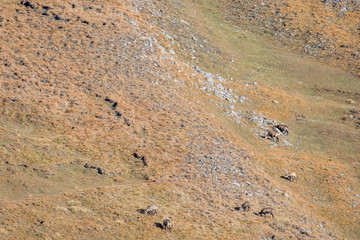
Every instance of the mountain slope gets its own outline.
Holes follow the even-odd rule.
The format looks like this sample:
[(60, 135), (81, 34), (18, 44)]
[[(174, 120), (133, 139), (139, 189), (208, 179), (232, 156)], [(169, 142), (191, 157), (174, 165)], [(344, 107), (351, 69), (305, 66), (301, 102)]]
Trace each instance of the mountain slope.
[(303, 53), (314, 56), (326, 63), (341, 67), (359, 76), (360, 72), (359, 58), (360, 56), (360, 1), (309, 1), (293, 1), (289, 0), (268, 1), (252, 0), (243, 2), (241, 1), (235, 1), (223, 0), (222, 3), (227, 6), (226, 11), (229, 20), (244, 27), (249, 26), (259, 32), (271, 35), (279, 42), (287, 47), (298, 49)]
[[(39, 238), (52, 239), (169, 239), (334, 239), (343, 238), (354, 239), (358, 238), (359, 164), (359, 134), (352, 122), (340, 120), (355, 106), (345, 102), (350, 97), (356, 105), (360, 100), (356, 93), (360, 88), (358, 79), (337, 69), (332, 70), (313, 59), (304, 58), (274, 45), (266, 38), (225, 22), (223, 12), (226, 6), (212, 1), (69, 1), (6, 1), (1, 8), (1, 56), (0, 120), (1, 142), (0, 189), (1, 193), (0, 236), (5, 239)], [(286, 122), (290, 128), (289, 137), (282, 136), (278, 144), (260, 137), (277, 122)], [(153, 202), (160, 206), (158, 216), (145, 216), (141, 211)], [(254, 214), (267, 206), (274, 207), (275, 218), (262, 218)], [(164, 233), (161, 227), (162, 219), (170, 215), (175, 229), (170, 233)], [(299, 182), (292, 183), (280, 177), (291, 171), (298, 172)], [(250, 201), (252, 210), (246, 214), (237, 210), (244, 201)]]

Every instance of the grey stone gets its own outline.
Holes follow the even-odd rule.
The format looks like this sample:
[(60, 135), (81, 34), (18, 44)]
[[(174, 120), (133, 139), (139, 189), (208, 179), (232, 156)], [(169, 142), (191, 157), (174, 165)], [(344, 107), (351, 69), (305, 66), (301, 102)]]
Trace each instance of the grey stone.
[(283, 140), (284, 145), (287, 146), (294, 146), (286, 140)]

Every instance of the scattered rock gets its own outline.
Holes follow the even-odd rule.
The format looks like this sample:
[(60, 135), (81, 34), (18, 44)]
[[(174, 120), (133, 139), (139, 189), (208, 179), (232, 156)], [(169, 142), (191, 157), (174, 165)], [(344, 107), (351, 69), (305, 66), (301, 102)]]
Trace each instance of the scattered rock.
[(350, 110), (348, 114), (343, 116), (342, 119), (344, 121), (348, 121), (352, 122), (356, 124), (357, 128), (360, 127), (360, 110), (356, 110), (352, 109), (354, 110)]
[(313, 232), (310, 230), (305, 230), (301, 229), (300, 231), (300, 235), (301, 234), (308, 236), (312, 236), (310, 234)]
[(268, 118), (264, 116), (259, 114), (259, 115), (254, 114), (254, 112), (252, 111), (248, 111), (249, 115), (246, 117), (254, 123), (261, 127), (267, 127), (276, 125), (278, 123), (274, 120), (268, 119)]
[(284, 140), (282, 141), (285, 146), (293, 146), (291, 143), (286, 140)]
[(70, 206), (69, 208), (68, 206), (68, 210), (71, 212), (76, 213), (82, 213), (93, 214), (93, 211), (90, 209), (85, 207), (79, 206)]
[(84, 166), (84, 168), (88, 168), (97, 170), (97, 173), (101, 175), (105, 175), (105, 172), (99, 167), (94, 166), (87, 163), (85, 163)]
[(34, 9), (35, 8), (34, 5), (32, 5), (29, 1), (25, 1), (23, 0), (19, 3), (22, 5), (28, 8)]

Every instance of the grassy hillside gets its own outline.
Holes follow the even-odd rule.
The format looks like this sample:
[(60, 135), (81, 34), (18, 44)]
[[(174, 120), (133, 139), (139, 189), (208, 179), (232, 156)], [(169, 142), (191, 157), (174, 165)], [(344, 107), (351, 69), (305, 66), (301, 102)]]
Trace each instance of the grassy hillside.
[[(296, 49), (290, 50), (277, 44), (272, 37), (260, 33), (255, 25), (244, 26), (233, 21), (234, 12), (229, 11), (229, 2), (204, 0), (198, 1), (68, 1), (7, 1), (0, 8), (0, 194), (0, 239), (317, 239), (359, 239), (360, 171), (359, 167), (360, 148), (359, 121), (360, 79), (353, 74), (319, 61), (315, 57), (299, 55)], [(290, 132), (288, 136), (281, 135), (279, 144), (262, 137), (275, 123), (287, 123)], [(159, 205), (159, 213), (154, 216), (143, 215), (143, 210), (151, 203)], [(265, 207), (273, 207), (275, 218), (264, 218), (255, 214)], [(164, 217), (170, 217), (174, 226), (172, 232), (166, 232), (160, 227)], [(280, 177), (295, 171), (299, 180), (295, 183)], [(244, 212), (238, 209), (245, 200), (251, 203), (251, 212)], [(346, 64), (342, 58), (337, 62)]]
[(332, 65), (337, 66), (349, 71), (358, 76), (360, 73), (359, 56), (360, 36), (360, 1), (335, 1), (331, 0), (321, 1), (313, 1), (309, 0), (303, 1), (286, 0), (266, 1), (255, 0), (245, 1), (223, 0), (220, 2), (227, 7), (225, 12), (228, 20), (262, 34), (268, 35), (278, 42), (289, 48), (296, 49), (300, 52), (313, 56), (320, 60)]

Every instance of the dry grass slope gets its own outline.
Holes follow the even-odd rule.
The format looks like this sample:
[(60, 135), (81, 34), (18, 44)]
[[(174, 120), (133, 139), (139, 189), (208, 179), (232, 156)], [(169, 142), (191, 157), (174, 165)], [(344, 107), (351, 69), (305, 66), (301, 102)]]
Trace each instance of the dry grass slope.
[[(359, 179), (360, 135), (353, 122), (341, 120), (359, 101), (360, 82), (357, 77), (276, 46), (268, 38), (224, 20), (228, 6), (220, 1), (139, 1), (135, 0), (113, 1), (62, 0), (16, 1), (5, 0), (0, 9), (0, 239), (255, 239), (359, 239)], [(273, 120), (290, 125), (290, 134), (277, 144), (259, 137)], [(312, 8), (315, 13), (319, 4), (284, 2), (278, 10), (286, 13), (294, 3), (299, 9)], [(141, 213), (150, 203), (159, 205), (159, 215), (149, 216)], [(263, 218), (256, 215), (264, 207), (273, 207), (275, 218)], [(165, 217), (170, 217), (174, 226), (170, 234), (159, 227)], [(280, 176), (292, 171), (298, 173), (298, 182), (293, 184)], [(336, 65), (349, 64), (347, 53), (335, 52), (332, 56), (341, 56)], [(250, 201), (252, 211), (245, 213), (237, 210), (244, 201)], [(347, 50), (354, 48), (349, 40)], [(357, 23), (345, 22), (352, 27)], [(340, 18), (348, 21), (355, 18)]]
[(359, 76), (360, 72), (360, 67), (359, 63), (360, 55), (360, 20), (360, 1), (313, 1), (309, 0), (301, 1), (286, 0), (266, 1), (255, 0), (245, 1), (236, 1), (222, 0), (223, 4), (228, 6), (226, 12), (231, 20), (243, 26), (247, 25), (256, 26), (257, 31), (269, 34), (286, 46), (297, 49), (305, 53), (316, 57), (334, 65), (339, 66), (350, 71), (354, 74)]

